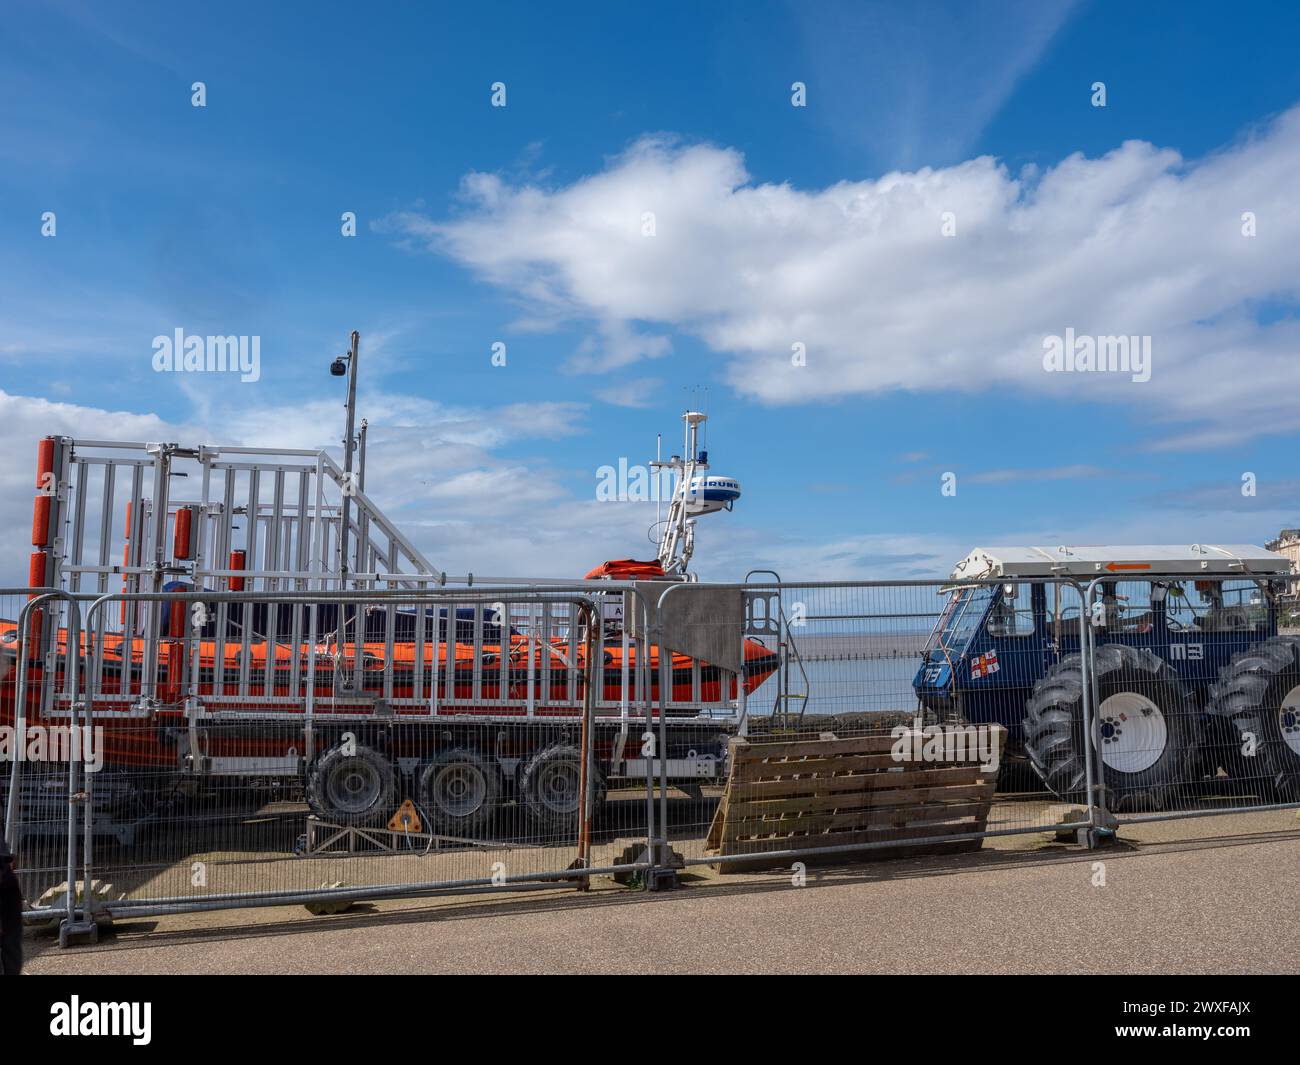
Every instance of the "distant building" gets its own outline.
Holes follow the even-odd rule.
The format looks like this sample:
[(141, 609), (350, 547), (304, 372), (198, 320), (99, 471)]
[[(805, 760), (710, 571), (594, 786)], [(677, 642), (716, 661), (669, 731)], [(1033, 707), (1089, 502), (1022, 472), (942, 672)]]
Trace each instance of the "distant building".
[[(1290, 560), (1294, 571), (1300, 574), (1300, 529), (1293, 528), (1281, 530), (1277, 538), (1265, 543), (1265, 548), (1283, 555)], [(1287, 595), (1292, 598), (1300, 597), (1300, 580), (1290, 582)]]

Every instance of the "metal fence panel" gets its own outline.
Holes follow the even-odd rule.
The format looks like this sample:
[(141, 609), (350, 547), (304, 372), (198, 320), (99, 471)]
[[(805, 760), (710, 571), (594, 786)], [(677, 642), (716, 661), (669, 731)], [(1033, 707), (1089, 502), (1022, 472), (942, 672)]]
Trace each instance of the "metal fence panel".
[(92, 753), (77, 719), (50, 720), (49, 711), (64, 684), (76, 686), (77, 606), (65, 592), (37, 589), (0, 589), (0, 727), (0, 747), (5, 755), (0, 765), (0, 809), (6, 838), (14, 852), (21, 855), (22, 874), (29, 896), (62, 906), (65, 915), (76, 894), (68, 895), (66, 885), (74, 880), (74, 843), (80, 822), (77, 817), (82, 789), (84, 759)]
[[(42, 759), (18, 758), (2, 774), (7, 833), (20, 849), (27, 893), (51, 918), (73, 912), (72, 929), (88, 927), (87, 908), (126, 915), (295, 902), (320, 903), (554, 882), (579, 886), (598, 869), (650, 883), (678, 860), (735, 869), (746, 855), (783, 862), (1074, 829), (1103, 830), (1111, 823), (1296, 805), (1300, 790), (1300, 634), (1276, 629), (1278, 586), (1246, 576), (1100, 578), (1084, 588), (1066, 579), (742, 584), (743, 624), (719, 616), (717, 640), (736, 640), (740, 674), (681, 653), (651, 621), (684, 585), (655, 588), (656, 603), (627, 585), (406, 589), (394, 575), (383, 589), (127, 593), (106, 585), (79, 593), (0, 592), (0, 725), (73, 737)], [(301, 494), (277, 489), (262, 542), (300, 551), (275, 524), (279, 500)]]
[(1284, 607), (1289, 581), (1240, 575), (1177, 575), (1095, 579), (1087, 588), (1087, 610), (1094, 648), (1089, 675), (1097, 717), (1098, 790), (1106, 810), (1124, 823), (1300, 805), (1300, 629), (1287, 626)]
[[(82, 614), (73, 603), (58, 639), (73, 652), (39, 672), (29, 701), (33, 725), (90, 731), (94, 764), (70, 776), (66, 765), (41, 769), (60, 789), (52, 802), (36, 803), (14, 781), (31, 791), (38, 775), (15, 763), (6, 787), (11, 827), (21, 843), (29, 893), (75, 879), (95, 907), (114, 913), (162, 912), (297, 900), (419, 894), (467, 886), (495, 888), (548, 879), (580, 884), (583, 870), (606, 869), (637, 877), (646, 863), (646, 777), (626, 777), (626, 763), (650, 711), (631, 695), (603, 689), (638, 678), (644, 692), (648, 661), (606, 667), (607, 632), (595, 596), (551, 591), (529, 595), (516, 590), (503, 608), (497, 591), (342, 595), (241, 593), (111, 594), (81, 605), (87, 637), (76, 636)], [(162, 634), (155, 647), (129, 627), (140, 612), (120, 609), (124, 601), (149, 608)], [(293, 613), (303, 612), (307, 647), (290, 646)], [(363, 684), (353, 687), (358, 659)]]
[[(1079, 770), (1057, 794), (1047, 790), (1024, 756), (1023, 733), (1030, 700), (1048, 665), (1065, 660), (1077, 679), (1073, 731), (1082, 737), (1088, 709), (1083, 674), (1082, 590), (1065, 579), (1018, 586), (1002, 581), (779, 583), (745, 585), (747, 674), (743, 687), (745, 756), (777, 767), (729, 796), (721, 787), (686, 796), (660, 818), (671, 827), (671, 843), (692, 863), (713, 863), (730, 854), (781, 853), (780, 840), (793, 839), (790, 853), (852, 853), (946, 840), (968, 841), (987, 836), (1087, 827), (1089, 822), (1088, 746), (1078, 743)], [(985, 775), (956, 783), (954, 792), (939, 793), (938, 782), (955, 780), (961, 773), (906, 778), (930, 786), (920, 793), (925, 810), (903, 805), (895, 780), (866, 779), (879, 772), (949, 768), (959, 762), (985, 768)], [(832, 737), (856, 752), (843, 762), (809, 761), (806, 774), (789, 763), (789, 751), (812, 751), (809, 741)], [(740, 832), (725, 808), (737, 800), (744, 810), (744, 839), (720, 855), (718, 833)], [(971, 801), (983, 780), (998, 779), (999, 793), (989, 809)], [(774, 797), (770, 806), (756, 800), (761, 793)]]

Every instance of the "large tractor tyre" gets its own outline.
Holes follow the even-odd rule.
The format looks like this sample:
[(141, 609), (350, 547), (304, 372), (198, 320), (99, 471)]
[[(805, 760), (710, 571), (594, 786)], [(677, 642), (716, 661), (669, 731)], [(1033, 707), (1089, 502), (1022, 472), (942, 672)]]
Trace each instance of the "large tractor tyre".
[(1265, 797), (1285, 802), (1300, 800), (1300, 639), (1293, 637), (1274, 637), (1236, 655), (1221, 672), (1219, 681), (1211, 690), (1207, 711), (1211, 718), (1229, 721), (1235, 733), (1235, 742), (1216, 749), (1217, 763), (1235, 780), (1258, 787)]
[(1004, 750), (999, 753), (999, 764), (995, 790), (1000, 794), (1007, 795), (1038, 792), (1041, 785), (1040, 777), (1032, 763), (1022, 752), (1014, 753)]
[(306, 786), (306, 796), (309, 807), (319, 817), (332, 823), (356, 826), (372, 825), (385, 821), (393, 812), (396, 781), (393, 766), (387, 757), (373, 748), (351, 744), (333, 747), (314, 763), (308, 775)]
[[(582, 800), (581, 786), (581, 753), (576, 745), (561, 742), (540, 749), (529, 758), (520, 773), (519, 795), (534, 826), (543, 833), (572, 835), (578, 827)], [(606, 796), (606, 785), (599, 768), (592, 767), (593, 820), (598, 813)]]
[[(1094, 757), (1100, 759), (1107, 805), (1112, 812), (1163, 808), (1189, 779), (1199, 734), (1197, 704), (1169, 665), (1151, 652), (1113, 643), (1096, 649), (1094, 665), (1098, 702), (1094, 710)], [(1023, 725), (1026, 754), (1049, 789), (1060, 796), (1076, 800), (1085, 794), (1086, 777), (1083, 726), (1084, 668), (1080, 654), (1071, 654), (1050, 668), (1032, 691)]]
[(480, 835), (490, 829), (501, 803), (502, 779), (498, 766), (483, 754), (466, 747), (459, 747), (440, 752), (422, 769), (419, 779), (419, 791), (422, 809), (435, 833), (465, 837)]

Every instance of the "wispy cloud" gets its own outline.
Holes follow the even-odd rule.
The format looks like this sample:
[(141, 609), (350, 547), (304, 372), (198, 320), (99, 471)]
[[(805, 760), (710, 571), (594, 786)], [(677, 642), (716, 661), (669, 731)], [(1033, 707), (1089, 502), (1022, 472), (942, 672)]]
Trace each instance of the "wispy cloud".
[(969, 482), (988, 484), (1033, 481), (1051, 481), (1104, 478), (1126, 479), (1134, 476), (1131, 472), (1107, 470), (1099, 467), (1083, 464), (1073, 464), (1065, 466), (1046, 468), (1012, 468), (984, 471), (966, 475), (963, 479)]
[(621, 368), (645, 359), (659, 358), (669, 354), (672, 346), (668, 337), (641, 332), (626, 322), (611, 319), (600, 323), (596, 336), (588, 336), (581, 341), (577, 350), (565, 364), (565, 368), (573, 372), (598, 373)]
[(649, 408), (657, 405), (659, 391), (662, 381), (657, 378), (638, 378), (608, 385), (597, 389), (593, 392), (597, 399), (612, 405), (631, 408)]
[(1035, 67), (1079, 4), (1078, 0), (942, 0), (920, 4), (900, 4), (882, 0), (834, 0), (794, 7), (801, 36), (810, 104), (806, 113), (833, 137), (873, 164), (886, 169), (957, 161), (969, 150), (1024, 76)]
[[(585, 431), (584, 404), (539, 402), (476, 407), (451, 407), (401, 395), (368, 392), (361, 401), (372, 412), (368, 442), (367, 490), (413, 538), (427, 557), (450, 573), (580, 575), (605, 557), (624, 557), (630, 544), (641, 543), (653, 518), (653, 504), (599, 504), (594, 496), (576, 495), (566, 473), (540, 458), (508, 458), (507, 448)], [(0, 464), (0, 537), (7, 543), (21, 543), (30, 524), (36, 442), (45, 435), (281, 448), (325, 448), (341, 459), (342, 412), (336, 400), (315, 400), (291, 405), (214, 403), (200, 416), (179, 424), (152, 413), (133, 413), (0, 392), (0, 451), (12, 460)], [(16, 584), (25, 577), (25, 557), (11, 551), (0, 559), (0, 585)], [(585, 530), (582, 538), (572, 536), (575, 525)]]
[[(1220, 446), (1260, 434), (1300, 429), (1300, 410), (1290, 398), (1300, 387), (1300, 320), (1285, 315), (1265, 320), (1256, 312), (1261, 300), (1296, 302), (1300, 222), (1291, 188), (1300, 166), (1300, 109), (1296, 107), (1244, 140), (1191, 164), (1169, 149), (1131, 140), (1096, 160), (1073, 154), (1053, 167), (1014, 176), (992, 157), (810, 190), (751, 182), (738, 151), (652, 136), (637, 142), (601, 172), (556, 189), (511, 185), (491, 174), (465, 178), (466, 209), (447, 223), (421, 216), (389, 220), (396, 231), (454, 258), (549, 319), (594, 324), (587, 368), (616, 366), (663, 351), (655, 326), (694, 334), (726, 360), (725, 377), (738, 391), (768, 403), (826, 401), (898, 389), (976, 391), (1013, 388), (1062, 400), (1133, 405), (1177, 447)], [(1151, 336), (1151, 380), (1144, 383), (1125, 373), (1047, 372), (1044, 341), (1068, 330), (1084, 336)], [(647, 210), (656, 215), (655, 235), (645, 236), (639, 222)], [(1247, 209), (1261, 221), (1255, 237), (1242, 231)]]

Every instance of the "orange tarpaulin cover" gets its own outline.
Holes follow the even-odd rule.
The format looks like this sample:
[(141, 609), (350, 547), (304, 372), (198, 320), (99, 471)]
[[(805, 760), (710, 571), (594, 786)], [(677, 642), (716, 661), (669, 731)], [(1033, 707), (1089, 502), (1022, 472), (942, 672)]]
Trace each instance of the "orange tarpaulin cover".
[(661, 578), (666, 576), (658, 561), (639, 561), (631, 559), (606, 561), (586, 574), (585, 579), (593, 579), (606, 578), (627, 580)]

